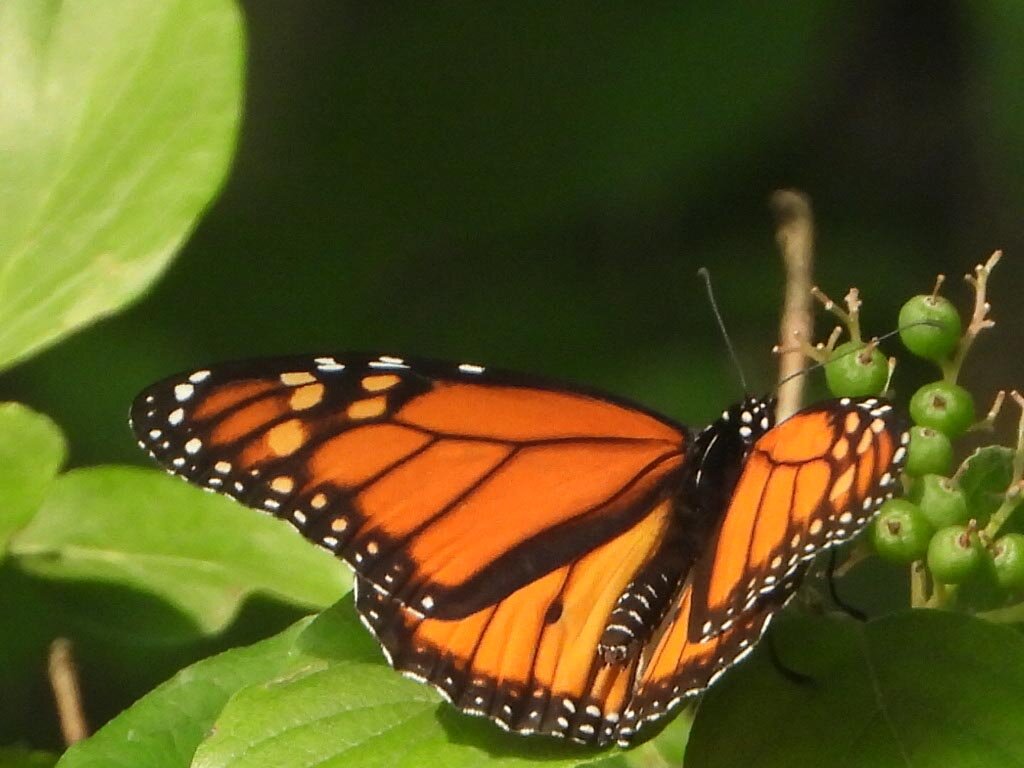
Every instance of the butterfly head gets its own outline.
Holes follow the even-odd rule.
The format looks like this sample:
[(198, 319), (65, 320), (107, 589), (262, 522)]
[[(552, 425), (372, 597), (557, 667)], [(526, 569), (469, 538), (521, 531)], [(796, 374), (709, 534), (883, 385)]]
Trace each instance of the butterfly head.
[(749, 395), (723, 412), (721, 416), (704, 431), (713, 430), (720, 433), (725, 432), (735, 433), (747, 450), (762, 435), (774, 426), (776, 399), (771, 396), (760, 397)]

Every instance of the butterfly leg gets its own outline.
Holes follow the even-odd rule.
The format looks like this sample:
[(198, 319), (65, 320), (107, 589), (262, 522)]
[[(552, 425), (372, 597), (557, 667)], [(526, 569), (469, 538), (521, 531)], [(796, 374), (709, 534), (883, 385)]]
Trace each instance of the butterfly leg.
[(863, 611), (851, 605), (840, 597), (837, 590), (835, 575), (837, 564), (837, 554), (835, 548), (829, 549), (829, 562), (826, 573), (826, 579), (828, 586), (830, 596), (835, 606), (844, 612), (852, 618), (862, 623), (867, 621), (868, 617)]
[(779, 673), (789, 681), (795, 685), (804, 686), (812, 685), (815, 681), (813, 677), (788, 667), (782, 660), (779, 654), (774, 632), (769, 632), (767, 636), (765, 645), (772, 664)]

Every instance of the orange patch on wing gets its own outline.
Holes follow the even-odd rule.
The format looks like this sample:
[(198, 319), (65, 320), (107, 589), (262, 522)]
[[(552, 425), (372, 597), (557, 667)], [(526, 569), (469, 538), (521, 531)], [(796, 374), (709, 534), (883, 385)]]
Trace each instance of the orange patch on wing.
[(811, 519), (819, 509), (830, 486), (832, 475), (831, 469), (826, 461), (816, 461), (805, 465), (799, 469), (795, 494), (792, 509), (792, 518), (795, 525), (803, 527), (808, 525)]
[(602, 712), (606, 714), (622, 712), (632, 691), (632, 686), (638, 661), (635, 659), (628, 664), (622, 665), (618, 664), (604, 665), (599, 668), (591, 686), (590, 695), (585, 698), (597, 701)]
[(387, 401), (386, 397), (382, 395), (353, 402), (347, 408), (346, 413), (349, 418), (356, 420), (369, 419), (380, 415), (384, 413), (387, 405)]
[(355, 497), (355, 503), (367, 518), (373, 530), (382, 531), (390, 537), (400, 537), (416, 528), (458, 497), (511, 453), (511, 448), (498, 444), (476, 441), (445, 440), (436, 443), (369, 486)]
[(198, 420), (204, 420), (212, 418), (222, 413), (228, 409), (242, 402), (273, 390), (277, 388), (275, 383), (261, 380), (244, 380), (213, 388), (194, 410), (192, 416)]
[(268, 431), (265, 437), (265, 442), (272, 453), (277, 456), (286, 456), (292, 454), (304, 443), (307, 433), (305, 424), (300, 419), (292, 419), (275, 426)]
[(749, 556), (750, 563), (760, 567), (765, 566), (771, 556), (779, 550), (786, 537), (789, 526), (789, 513), (797, 472), (796, 467), (786, 465), (774, 468), (766, 486), (758, 514)]
[(325, 390), (325, 385), (318, 383), (304, 385), (294, 390), (289, 400), (289, 406), (294, 410), (305, 410), (318, 404), (323, 398)]
[(474, 674), (484, 674), (498, 680), (513, 681), (524, 685), (530, 678), (538, 641), (543, 634), (545, 615), (551, 602), (555, 600), (564, 581), (567, 567), (553, 572), (522, 588), (498, 605), (484, 636), (477, 647), (473, 663)]
[[(596, 648), (606, 626), (608, 615), (637, 572), (648, 560), (667, 529), (672, 511), (671, 502), (663, 502), (643, 520), (608, 544), (593, 551), (579, 561), (571, 571), (563, 596), (562, 614), (559, 620), (547, 628), (538, 657), (551, 632), (561, 632), (555, 647)], [(586, 692), (581, 685), (587, 680), (594, 661), (594, 653), (563, 653), (558, 656), (549, 684), (553, 691), (581, 698)]]
[(279, 417), (287, 413), (289, 409), (282, 397), (269, 397), (261, 399), (241, 408), (228, 416), (213, 429), (209, 441), (214, 445), (223, 445), (233, 442), (262, 428)]
[(494, 439), (514, 441), (575, 436), (661, 440), (679, 444), (685, 439), (676, 429), (648, 415), (598, 399), (572, 393), (526, 388), (440, 383), (433, 390), (410, 401), (397, 414), (398, 419), (430, 431), (489, 437)]
[(761, 503), (762, 496), (772, 471), (772, 466), (766, 456), (759, 452), (753, 452), (750, 457), (741, 475), (725, 515), (718, 538), (713, 569), (708, 587), (707, 602), (709, 606), (719, 606), (727, 602), (746, 568), (748, 543), (751, 539)]
[[(444, 516), (425, 529), (412, 541), (409, 553), (435, 580), (447, 585), (461, 584), (485, 565), (517, 545), (559, 524), (597, 511), (615, 497), (615, 504), (627, 504), (652, 488), (666, 473), (678, 468), (682, 458), (666, 451), (662, 443), (568, 444), (523, 447), (516, 455)], [(473, 559), (461, 557), (460, 552), (474, 551)]]
[(369, 392), (376, 392), (386, 390), (396, 385), (401, 381), (400, 377), (394, 374), (382, 374), (378, 375), (372, 375), (364, 377), (361, 382), (363, 389)]
[(287, 372), (280, 375), (280, 381), (287, 386), (296, 386), (314, 383), (317, 378), (307, 371), (298, 371), (296, 372)]
[(387, 424), (375, 424), (353, 428), (329, 439), (312, 452), (307, 464), (313, 485), (330, 482), (343, 487), (351, 487), (361, 484), (412, 453), (430, 441), (430, 437), (403, 427)]
[(856, 465), (852, 464), (845, 468), (835, 480), (829, 493), (829, 501), (838, 509), (842, 509), (846, 506), (856, 473)]
[(894, 453), (894, 442), (889, 432), (883, 431), (877, 438), (875, 445), (878, 459), (878, 466), (888, 466), (892, 461)]
[(425, 620), (420, 623), (414, 634), (413, 645), (427, 643), (464, 662), (471, 657), (496, 607), (491, 606), (458, 621)]
[(688, 626), (690, 622), (692, 586), (688, 584), (680, 597), (679, 607), (675, 612), (675, 617), (664, 629), (646, 662), (643, 677), (645, 681), (668, 679), (674, 674), (684, 653), (689, 649), (691, 657), (698, 649), (712, 647), (718, 643), (714, 638), (702, 643), (690, 642), (688, 638)]
[(860, 455), (858, 464), (856, 486), (857, 495), (859, 500), (865, 499), (869, 494), (873, 485), (877, 482), (877, 477), (875, 472), (876, 464), (876, 452), (873, 447), (867, 449)]
[(762, 450), (768, 453), (775, 462), (789, 462), (800, 463), (810, 461), (822, 456), (831, 449), (834, 437), (834, 431), (830, 423), (830, 415), (825, 411), (815, 411), (798, 414), (766, 433), (755, 445), (755, 450)]

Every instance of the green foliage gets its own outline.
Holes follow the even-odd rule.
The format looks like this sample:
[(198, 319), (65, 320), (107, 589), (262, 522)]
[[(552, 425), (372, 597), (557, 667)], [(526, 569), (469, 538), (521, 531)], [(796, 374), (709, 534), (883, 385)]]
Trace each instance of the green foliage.
[(986, 767), (1024, 762), (1024, 744), (1018, 725), (1024, 714), (1024, 640), (1018, 632), (963, 615), (931, 611), (910, 611), (864, 623), (812, 617), (785, 617), (777, 622), (774, 640), (781, 664), (811, 679), (805, 684), (784, 679), (762, 651), (707, 693), (691, 733), (686, 765), (704, 768), (733, 768), (746, 765), (768, 768), (813, 765), (921, 768), (928, 766)]
[[(223, 630), (247, 595), (260, 591), (308, 608), (322, 607), (336, 600), (349, 582), (345, 567), (324, 551), (311, 547), (293, 534), (286, 524), (269, 516), (256, 515), (223, 497), (208, 494), (157, 471), (120, 467), (102, 467), (72, 471), (55, 481), (35, 518), (10, 542), (10, 555), (23, 571), (49, 579), (127, 587), (157, 597), (177, 609), (208, 634)], [(131, 625), (137, 616), (115, 613), (106, 620)]]
[(0, 370), (56, 341), (81, 326), (113, 312), (140, 295), (165, 268), (220, 185), (231, 157), (239, 116), (242, 70), (242, 34), (238, 10), (227, 0), (187, 0), (153, 5), (126, 0), (49, 2), (10, 0), (0, 5), (0, 245)]
[(226, 702), (240, 689), (273, 679), (292, 664), (294, 639), (309, 622), (303, 622), (280, 634), (253, 646), (229, 651), (186, 668), (102, 728), (93, 737), (69, 749), (58, 764), (62, 768), (175, 768), (189, 766), (196, 747), (209, 734)]
[(1015, 451), (1007, 446), (991, 445), (976, 449), (964, 462), (964, 468), (959, 474), (959, 486), (968, 499), (968, 507), (973, 517), (984, 523), (1003, 504), (1006, 491), (1012, 482)]
[(0, 560), (4, 558), (7, 541), (15, 532), (29, 521), (40, 505), (47, 490), (64, 461), (66, 450), (64, 439), (57, 426), (48, 418), (16, 403), (0, 403), (0, 488), (3, 492), (3, 501), (0, 507)]
[(0, 768), (51, 768), (56, 764), (58, 757), (54, 754), (17, 747), (0, 747)]
[(205, 660), (185, 670), (109, 723), (93, 738), (69, 751), (59, 764), (61, 768), (83, 768), (89, 766), (129, 766), (133, 768), (216, 767), (282, 768), (300, 754), (303, 761), (325, 766), (478, 766), (582, 766), (607, 758), (609, 754), (543, 739), (529, 739), (503, 733), (484, 721), (459, 715), (443, 704), (433, 690), (397, 675), (384, 664), (378, 648), (357, 620), (349, 597), (310, 622), (303, 622), (270, 640)]

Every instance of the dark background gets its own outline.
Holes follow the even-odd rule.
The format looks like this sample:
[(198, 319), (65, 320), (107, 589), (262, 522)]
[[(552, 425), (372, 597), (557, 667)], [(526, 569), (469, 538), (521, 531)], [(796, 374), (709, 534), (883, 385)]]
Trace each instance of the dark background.
[[(710, 266), (725, 316), (755, 390), (770, 387), (782, 281), (767, 198), (778, 187), (798, 186), (813, 198), (819, 234), (816, 281), (838, 299), (852, 283), (863, 289), (867, 333), (891, 331), (902, 299), (930, 288), (936, 271), (950, 272), (949, 296), (965, 306), (969, 296), (958, 277), (998, 246), (1008, 251), (991, 296), (1000, 327), (979, 345), (966, 379), (980, 395), (1022, 383), (1020, 315), (1024, 132), (1021, 6), (1008, 2), (722, 4), (718, 3), (293, 3), (245, 2), (249, 38), (248, 89), (236, 163), (224, 189), (164, 278), (142, 302), (0, 377), (0, 398), (20, 399), (52, 415), (69, 432), (73, 464), (143, 460), (124, 424), (129, 401), (144, 384), (173, 371), (231, 357), (355, 349), (476, 361), (581, 381), (633, 397), (689, 423), (701, 424), (741, 393), (694, 271)], [(904, 397), (929, 373), (906, 361), (895, 382)]]

